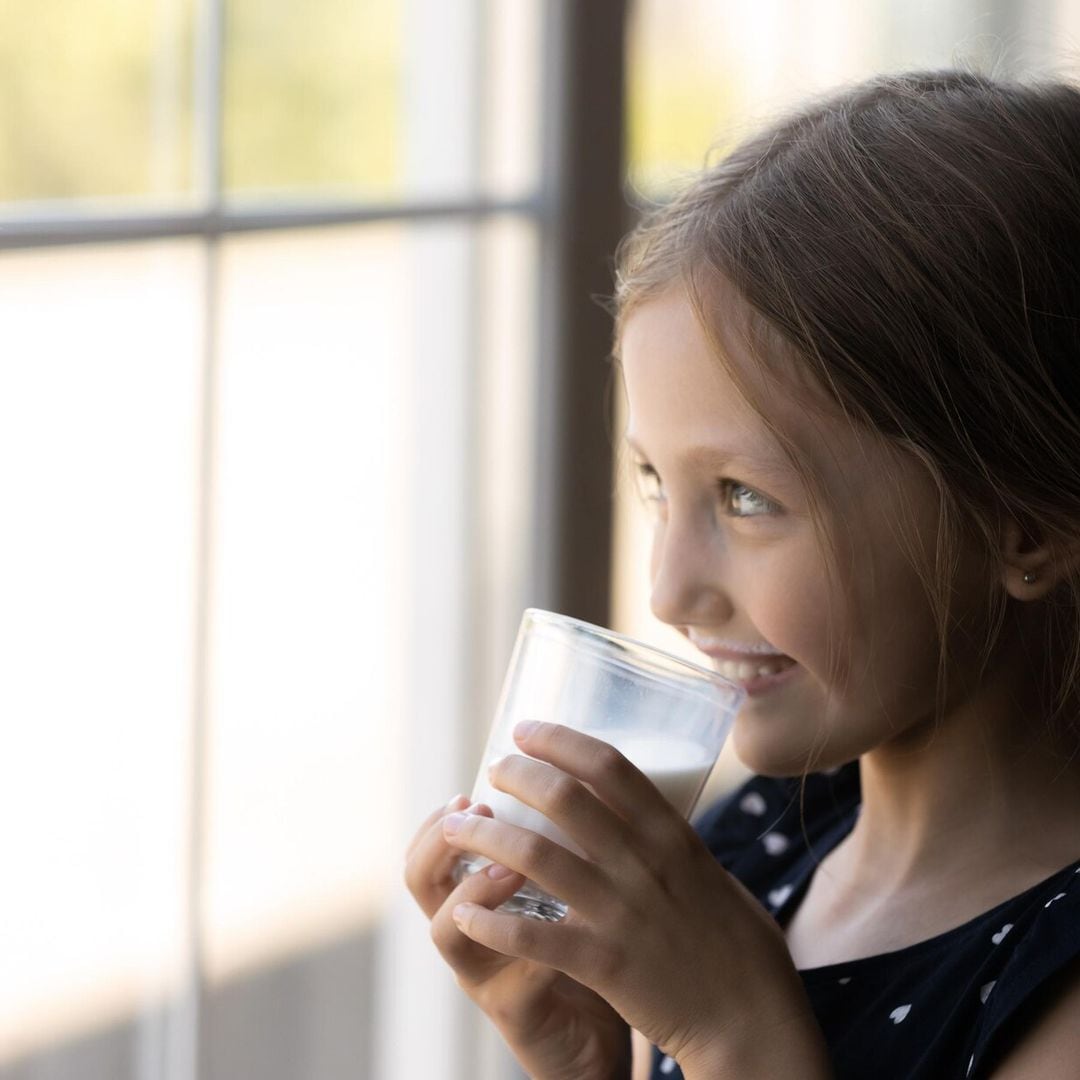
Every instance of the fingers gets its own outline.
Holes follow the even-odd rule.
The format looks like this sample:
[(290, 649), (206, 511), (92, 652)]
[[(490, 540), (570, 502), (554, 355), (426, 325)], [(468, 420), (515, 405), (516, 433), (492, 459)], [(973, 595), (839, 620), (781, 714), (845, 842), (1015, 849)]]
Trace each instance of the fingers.
[[(454, 869), (463, 852), (447, 844), (442, 824), (447, 815), (454, 811), (461, 812), (461, 802), (468, 802), (462, 795), (446, 806), (431, 814), (416, 835), (410, 849), (405, 868), (405, 884), (426, 916), (431, 919), (455, 886)], [(481, 804), (467, 808), (471, 814), (491, 816), (491, 809)]]
[(526, 959), (563, 972), (587, 985), (594, 986), (608, 976), (619, 961), (602, 955), (596, 938), (570, 916), (557, 923), (550, 923), (492, 910), (492, 905), (479, 904), (465, 896), (455, 897), (447, 901), (448, 915), (452, 919), (459, 938), (505, 956)]
[(582, 781), (549, 764), (513, 753), (493, 763), (488, 772), (494, 787), (514, 796), (522, 802), (538, 810), (576, 842), (589, 858), (598, 863), (610, 861), (627, 847), (628, 831), (625, 823), (610, 809), (597, 799)]
[(622, 819), (632, 821), (658, 814), (671, 814), (673, 809), (649, 779), (623, 755), (608, 743), (560, 724), (530, 722), (518, 725), (514, 733), (517, 744), (529, 755), (547, 762), (589, 785), (596, 795)]
[(469, 801), (465, 795), (459, 794), (452, 799), (444, 806), (435, 809), (418, 828), (406, 850), (406, 861), (410, 858), (418, 843), (434, 823), (451, 812), (464, 810)]
[(597, 865), (579, 857), (557, 843), (535, 832), (484, 816), (454, 813), (443, 820), (442, 827), (447, 842), (462, 852), (473, 852), (511, 869), (533, 881), (542, 889), (559, 898), (585, 915), (603, 912), (609, 904), (607, 880)]
[(478, 956), (478, 945), (462, 934), (453, 919), (453, 910), (462, 903), (477, 905), (486, 908), (495, 908), (510, 898), (525, 881), (525, 877), (497, 864), (493, 864), (466, 877), (445, 900), (431, 919), (431, 937), (443, 958), (449, 963), (463, 984), (468, 985), (474, 978), (479, 979), (488, 969), (492, 958)]

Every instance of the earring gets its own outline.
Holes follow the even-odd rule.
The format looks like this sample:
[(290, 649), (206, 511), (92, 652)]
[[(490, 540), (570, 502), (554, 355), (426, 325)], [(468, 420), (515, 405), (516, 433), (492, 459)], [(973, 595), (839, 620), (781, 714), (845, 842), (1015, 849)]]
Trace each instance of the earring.
[(1032, 584), (1036, 581), (1037, 575), (1032, 571), (1028, 571), (1023, 574), (1023, 579), (1024, 583), (1028, 584)]

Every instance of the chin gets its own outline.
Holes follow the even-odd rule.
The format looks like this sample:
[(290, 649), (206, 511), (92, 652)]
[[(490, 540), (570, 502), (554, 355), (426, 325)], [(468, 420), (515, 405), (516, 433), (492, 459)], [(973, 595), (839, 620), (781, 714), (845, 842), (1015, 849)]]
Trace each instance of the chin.
[(732, 732), (733, 748), (738, 759), (746, 768), (758, 775), (776, 778), (799, 777), (809, 772), (818, 772), (838, 768), (859, 756), (820, 742), (806, 743), (805, 738), (798, 740), (784, 739), (775, 727), (766, 732), (761, 725), (749, 731), (737, 718)]

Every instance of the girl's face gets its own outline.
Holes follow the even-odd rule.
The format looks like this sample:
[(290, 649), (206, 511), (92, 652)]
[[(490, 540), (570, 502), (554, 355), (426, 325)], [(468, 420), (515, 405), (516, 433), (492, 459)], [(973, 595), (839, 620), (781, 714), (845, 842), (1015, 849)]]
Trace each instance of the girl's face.
[[(880, 442), (806, 409), (806, 392), (771, 390), (749, 355), (728, 355), (773, 423), (798, 445), (803, 461), (818, 474), (838, 544), (839, 581), (829, 581), (800, 478), (788, 465), (765, 424), (744, 400), (713, 352), (684, 293), (674, 289), (634, 310), (625, 323), (620, 350), (629, 405), (628, 440), (656, 517), (651, 570), (653, 612), (709, 654), (715, 667), (746, 685), (749, 693), (732, 733), (741, 761), (757, 772), (779, 776), (838, 765), (884, 743), (919, 744), (933, 720), (939, 647), (930, 605), (896, 525), (900, 507), (915, 524), (914, 542), (932, 555), (939, 516), (933, 482), (913, 463), (897, 473)], [(978, 618), (976, 597), (986, 595), (983, 581), (969, 557), (969, 580), (959, 581), (955, 599), (962, 626)], [(726, 666), (725, 651), (743, 654), (744, 668)]]

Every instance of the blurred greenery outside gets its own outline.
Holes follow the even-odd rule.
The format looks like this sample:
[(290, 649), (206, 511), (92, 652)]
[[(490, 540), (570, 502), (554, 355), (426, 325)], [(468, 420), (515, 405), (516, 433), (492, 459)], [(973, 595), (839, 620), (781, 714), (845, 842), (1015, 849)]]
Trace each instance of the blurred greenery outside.
[[(191, 0), (0, 0), (0, 202), (111, 198), (188, 198), (197, 193), (194, 61), (196, 4)], [(232, 0), (226, 4), (222, 164), (226, 191), (264, 195), (283, 191), (385, 197), (396, 193), (400, 183), (400, 109), (401, 49), (398, 5), (372, 0), (315, 0), (303, 5), (277, 0)]]
[[(0, 203), (58, 200), (145, 199), (168, 203), (198, 197), (199, 137), (194, 108), (197, 0), (0, 0)], [(312, 0), (304, 6), (281, 0), (226, 0), (221, 165), (227, 194), (271, 198), (277, 195), (384, 199), (402, 196), (403, 77), (402, 5), (381, 0)], [(668, 33), (654, 33), (655, 18), (630, 40), (627, 127), (630, 185), (646, 194), (665, 190), (682, 174), (700, 167), (738, 96), (729, 86), (734, 68), (697, 49), (687, 56), (685, 30), (677, 19)]]

